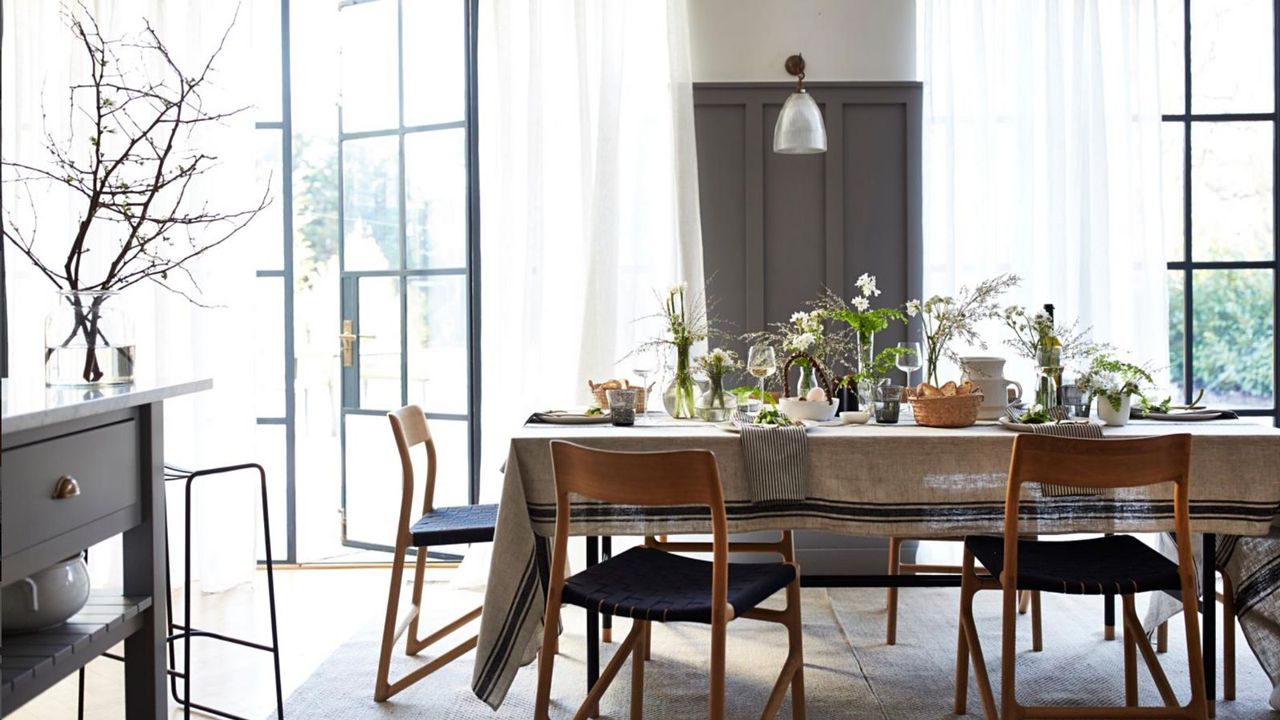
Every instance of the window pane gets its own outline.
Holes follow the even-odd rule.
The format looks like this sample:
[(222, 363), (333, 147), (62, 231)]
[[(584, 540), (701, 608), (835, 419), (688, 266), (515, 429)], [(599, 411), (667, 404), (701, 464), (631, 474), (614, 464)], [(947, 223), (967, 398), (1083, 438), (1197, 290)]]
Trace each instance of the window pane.
[(243, 231), (246, 237), (235, 239), (235, 244), (247, 243), (251, 248), (253, 268), (260, 270), (283, 270), (283, 221), (284, 205), (281, 194), (282, 162), (281, 130), (256, 130), (253, 136), (253, 168), (251, 184), (238, 197), (237, 203), (247, 203), (246, 207), (256, 206), (265, 192), (270, 203)]
[(391, 410), (401, 406), (400, 312), (399, 279), (392, 277), (366, 277), (359, 280), (359, 316), (357, 345), (359, 360), (360, 407), (364, 409)]
[(399, 268), (400, 261), (398, 163), (398, 139), (394, 137), (377, 137), (342, 142), (343, 174), (343, 209), (344, 215), (343, 261), (345, 270), (381, 270)]
[[(387, 417), (369, 415), (347, 414), (343, 418), (345, 434), (346, 510), (347, 536), (349, 540), (394, 546), (402, 491), (402, 471)], [(413, 508), (420, 508), (421, 488), (416, 488)]]
[(466, 414), (468, 405), (468, 378), (466, 294), (465, 275), (408, 278), (409, 400), (423, 406), (428, 412)]
[(1273, 21), (1271, 0), (1193, 0), (1191, 16), (1192, 34), (1192, 110), (1196, 113), (1231, 112), (1272, 112), (1274, 100)]
[(1184, 126), (1177, 122), (1166, 122), (1161, 124), (1162, 159), (1162, 200), (1164, 212), (1164, 225), (1163, 230), (1166, 241), (1166, 256), (1168, 261), (1177, 261), (1184, 260), (1185, 247), (1184, 242), (1184, 153), (1185, 131)]
[(469, 459), (468, 430), (466, 421), (452, 420), (429, 419), (429, 427), (436, 447), (438, 467), (437, 472), (437, 484), (434, 498), (436, 506), (466, 505), (469, 501)]
[(1270, 408), (1273, 404), (1273, 276), (1271, 270), (1198, 270), (1193, 275), (1193, 367), (1195, 389), (1206, 389), (1204, 403), (1215, 406), (1246, 408), (1261, 407)]
[(284, 298), (284, 287), (283, 278), (255, 278), (254, 285), (254, 329), (253, 346), (255, 355), (253, 368), (255, 413), (259, 417), (283, 417), (285, 413), (284, 390), (284, 355), (285, 317), (283, 308)]
[(409, 126), (459, 121), (465, 118), (466, 49), (465, 44), (465, 0), (405, 0), (403, 6), (404, 67), (405, 75), (405, 125)]
[(1192, 226), (1195, 260), (1270, 260), (1273, 256), (1273, 124), (1269, 122), (1207, 122), (1194, 124), (1192, 131)]
[(392, 129), (398, 127), (398, 121), (397, 16), (396, 0), (374, 0), (376, 1), (344, 6), (340, 14), (342, 39), (341, 86), (342, 130), (346, 132)]
[(1157, 0), (1157, 21), (1160, 86), (1160, 105), (1162, 114), (1181, 114), (1185, 112), (1185, 48), (1184, 5), (1183, 0)]
[(1168, 286), (1169, 333), (1169, 371), (1171, 394), (1175, 403), (1185, 402), (1185, 368), (1184, 364), (1185, 330), (1184, 296), (1185, 276), (1181, 270), (1167, 272)]
[(466, 263), (467, 204), (466, 137), (463, 129), (413, 133), (405, 137), (406, 169), (406, 226), (407, 262), (410, 268), (464, 267)]

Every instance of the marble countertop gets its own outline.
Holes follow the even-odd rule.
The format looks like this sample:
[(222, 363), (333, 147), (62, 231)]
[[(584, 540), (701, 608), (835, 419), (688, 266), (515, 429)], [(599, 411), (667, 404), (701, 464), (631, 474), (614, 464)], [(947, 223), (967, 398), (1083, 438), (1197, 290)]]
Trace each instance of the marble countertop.
[(38, 381), (34, 382), (5, 379), (0, 382), (0, 432), (8, 434), (151, 403), (177, 396), (204, 391), (212, 388), (212, 379), (189, 379), (157, 378), (138, 380), (131, 384), (94, 389), (80, 388), (51, 388)]

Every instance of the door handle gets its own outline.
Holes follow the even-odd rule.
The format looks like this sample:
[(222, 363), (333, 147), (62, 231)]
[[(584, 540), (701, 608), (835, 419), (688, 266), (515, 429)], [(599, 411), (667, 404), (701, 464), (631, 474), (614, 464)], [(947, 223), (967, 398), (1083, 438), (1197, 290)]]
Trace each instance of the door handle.
[(358, 335), (353, 332), (353, 321), (344, 319), (342, 322), (342, 331), (338, 336), (341, 343), (342, 361), (343, 368), (352, 367), (354, 360), (354, 348), (356, 340), (371, 339), (376, 339), (376, 336), (370, 335)]

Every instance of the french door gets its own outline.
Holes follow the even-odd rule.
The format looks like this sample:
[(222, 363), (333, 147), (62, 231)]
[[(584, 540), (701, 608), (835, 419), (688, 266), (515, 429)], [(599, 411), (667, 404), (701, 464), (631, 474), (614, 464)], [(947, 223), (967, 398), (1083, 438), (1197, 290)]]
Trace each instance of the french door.
[(340, 2), (342, 36), (342, 94), (338, 117), (338, 144), (340, 301), (336, 326), (340, 347), (341, 535), (344, 546), (388, 550), (393, 543), (401, 492), (401, 472), (386, 413), (410, 402), (424, 407), (437, 450), (436, 505), (465, 504), (476, 501), (479, 436), (478, 271), (474, 112), (474, 0), (365, 0)]

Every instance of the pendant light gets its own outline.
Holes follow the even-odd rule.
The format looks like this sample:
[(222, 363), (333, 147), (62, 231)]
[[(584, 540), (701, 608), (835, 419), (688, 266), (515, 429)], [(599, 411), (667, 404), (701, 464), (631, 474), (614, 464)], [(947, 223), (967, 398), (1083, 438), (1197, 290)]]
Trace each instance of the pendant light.
[(773, 144), (774, 152), (782, 154), (813, 154), (827, 152), (827, 138), (821, 110), (803, 86), (805, 62), (799, 53), (786, 59), (785, 68), (790, 75), (797, 77), (796, 91), (787, 98), (779, 114), (775, 128)]

